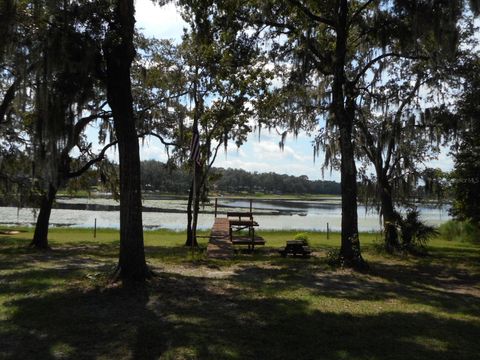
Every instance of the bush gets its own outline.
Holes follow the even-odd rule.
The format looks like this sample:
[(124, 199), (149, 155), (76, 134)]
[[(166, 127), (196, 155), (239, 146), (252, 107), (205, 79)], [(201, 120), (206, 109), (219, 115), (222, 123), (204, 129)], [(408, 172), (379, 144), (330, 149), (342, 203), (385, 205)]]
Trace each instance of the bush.
[(435, 227), (427, 225), (420, 219), (420, 212), (415, 208), (408, 210), (406, 216), (402, 218), (400, 227), (401, 229), (402, 247), (409, 252), (416, 252), (419, 250), (424, 250), (429, 240), (433, 237), (439, 234)]
[(304, 244), (308, 246), (309, 244), (309, 238), (308, 233), (304, 232), (303, 233), (299, 233), (295, 235), (294, 239), (296, 240), (300, 240), (304, 242)]
[(350, 239), (352, 247), (352, 252), (351, 257), (345, 258), (341, 251), (341, 248), (337, 248), (329, 249), (326, 256), (327, 260), (327, 264), (335, 268), (344, 268), (346, 267), (355, 269), (359, 271), (365, 271), (369, 269), (369, 265), (363, 258), (360, 251), (360, 244), (358, 234), (353, 235)]
[(343, 267), (343, 262), (340, 257), (340, 250), (336, 248), (332, 249), (328, 249), (326, 256), (327, 264), (332, 267), (335, 268), (339, 267)]
[(449, 221), (444, 223), (439, 227), (439, 231), (443, 238), (449, 241), (455, 240), (459, 238), (462, 234), (463, 230), (462, 222), (451, 220)]
[(470, 222), (466, 221), (456, 221), (452, 220), (442, 224), (439, 228), (439, 232), (446, 240), (450, 241), (454, 240), (458, 241), (471, 242), (480, 242), (480, 229)]
[(382, 239), (377, 239), (373, 240), (372, 245), (374, 251), (379, 254), (383, 254), (388, 253), (386, 243), (384, 238), (380, 238)]

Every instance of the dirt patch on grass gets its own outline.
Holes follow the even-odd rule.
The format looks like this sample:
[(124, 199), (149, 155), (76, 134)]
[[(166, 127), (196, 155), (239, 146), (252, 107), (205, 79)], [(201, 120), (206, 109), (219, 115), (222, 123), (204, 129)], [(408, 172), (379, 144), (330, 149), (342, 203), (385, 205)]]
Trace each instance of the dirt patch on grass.
[[(250, 255), (241, 254), (233, 261), (214, 261), (202, 259), (187, 260), (187, 258), (174, 262), (165, 262), (161, 259), (156, 259), (149, 265), (153, 271), (161, 276), (165, 275), (196, 279), (204, 281), (212, 293), (222, 294), (240, 286), (253, 289), (263, 287), (268, 290), (275, 287), (289, 289), (302, 287), (314, 293), (335, 296), (347, 295), (355, 299), (368, 298), (383, 298), (387, 300), (395, 296), (403, 296), (408, 297), (433, 295), (440, 297), (465, 295), (474, 298), (480, 298), (480, 276), (478, 272), (463, 268), (460, 262), (452, 266), (436, 263), (425, 263), (375, 257), (371, 264), (371, 270), (363, 275), (347, 269), (332, 269), (326, 265), (324, 252), (317, 252), (309, 259), (279, 258), (276, 251), (265, 251)], [(30, 268), (58, 270), (63, 272), (82, 270), (97, 273), (111, 272), (116, 263), (116, 248), (104, 245), (76, 244), (56, 247), (53, 251), (39, 252), (25, 249), (17, 253), (3, 256), (11, 270)], [(221, 280), (224, 284), (219, 286), (216, 280)], [(155, 248), (151, 248), (151, 252), (155, 253)]]
[(224, 279), (230, 277), (234, 275), (236, 266), (226, 268), (222, 268), (217, 266), (200, 265), (190, 264), (167, 264), (163, 266), (152, 266), (152, 270), (157, 273), (163, 273), (174, 274), (191, 277), (197, 278), (220, 279)]

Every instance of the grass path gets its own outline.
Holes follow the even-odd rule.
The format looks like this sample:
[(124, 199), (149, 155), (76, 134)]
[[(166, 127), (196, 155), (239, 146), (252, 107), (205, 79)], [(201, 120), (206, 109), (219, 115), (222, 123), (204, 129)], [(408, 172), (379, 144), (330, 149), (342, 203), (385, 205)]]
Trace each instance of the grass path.
[(232, 261), (206, 260), (201, 249), (193, 254), (182, 246), (185, 234), (165, 231), (147, 232), (145, 238), (148, 262), (158, 275), (143, 290), (128, 290), (108, 284), (108, 275), (115, 266), (118, 248), (116, 231), (101, 230), (95, 240), (90, 230), (53, 229), (51, 233), (52, 252), (37, 252), (26, 248), (32, 232), (0, 236), (0, 359), (333, 359), (477, 359), (480, 349), (480, 246), (437, 239), (430, 245), (429, 256), (422, 258), (395, 258), (375, 253), (371, 247), (376, 235), (365, 235), (361, 238), (365, 256), (372, 268), (366, 274), (330, 269), (326, 262), (327, 252), (339, 244), (338, 233), (327, 240), (324, 233), (309, 234), (315, 254), (311, 259), (281, 259), (275, 250), (295, 233), (281, 232), (261, 232), (269, 246), (252, 255), (240, 252)]

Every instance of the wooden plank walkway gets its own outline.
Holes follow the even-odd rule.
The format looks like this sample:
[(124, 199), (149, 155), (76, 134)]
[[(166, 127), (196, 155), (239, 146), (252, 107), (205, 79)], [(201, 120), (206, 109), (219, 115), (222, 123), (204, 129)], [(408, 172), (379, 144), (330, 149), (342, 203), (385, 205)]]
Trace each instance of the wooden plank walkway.
[(230, 241), (229, 234), (229, 222), (228, 218), (222, 218), (216, 217), (212, 228), (211, 235), (207, 248), (207, 257), (221, 259), (227, 259), (232, 258), (234, 254), (234, 250), (233, 245)]

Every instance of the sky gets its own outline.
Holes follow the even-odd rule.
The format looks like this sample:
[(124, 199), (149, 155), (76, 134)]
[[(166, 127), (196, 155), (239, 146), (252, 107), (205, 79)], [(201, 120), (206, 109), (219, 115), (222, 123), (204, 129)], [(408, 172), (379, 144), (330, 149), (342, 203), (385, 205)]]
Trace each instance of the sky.
[[(222, 149), (219, 154), (214, 166), (228, 168), (239, 168), (247, 171), (270, 172), (299, 176), (306, 175), (312, 180), (321, 179), (339, 181), (341, 176), (338, 172), (326, 170), (322, 177), (322, 169), (323, 157), (321, 153), (318, 158), (314, 159), (312, 143), (313, 138), (301, 133), (296, 139), (288, 136), (283, 152), (279, 147), (280, 136), (275, 132), (270, 133), (266, 130), (262, 130), (260, 138), (257, 133), (252, 133), (248, 138), (247, 142), (238, 149), (233, 144), (229, 145), (226, 152)], [(180, 43), (183, 30), (186, 26), (176, 8), (173, 4), (168, 4), (162, 7), (156, 5), (150, 0), (136, 0), (136, 26), (147, 36), (166, 39), (171, 39)], [(163, 161), (167, 160), (167, 155), (163, 146), (155, 139), (148, 139), (141, 147), (141, 160), (153, 159)], [(445, 152), (440, 155), (438, 160), (431, 163), (432, 167), (439, 167), (445, 170), (451, 170), (453, 164)]]
[[(258, 133), (252, 133), (245, 144), (238, 148), (232, 143), (228, 145), (226, 153), (222, 147), (218, 155), (214, 166), (228, 168), (238, 168), (253, 172), (273, 172), (298, 176), (305, 175), (313, 180), (322, 179), (321, 165), (323, 160), (321, 157), (314, 160), (312, 143), (313, 139), (305, 134), (301, 134), (295, 139), (289, 136), (282, 152), (279, 146), (280, 136), (275, 132), (270, 133), (266, 130), (262, 130), (260, 138)], [(136, 26), (147, 36), (170, 39), (180, 42), (183, 30), (186, 26), (176, 8), (173, 4), (168, 4), (162, 7), (153, 4), (151, 0), (136, 0)], [(153, 159), (165, 161), (167, 156), (162, 145), (154, 139), (150, 139), (141, 149), (141, 159)], [(325, 180), (340, 180), (339, 174), (325, 171)]]

